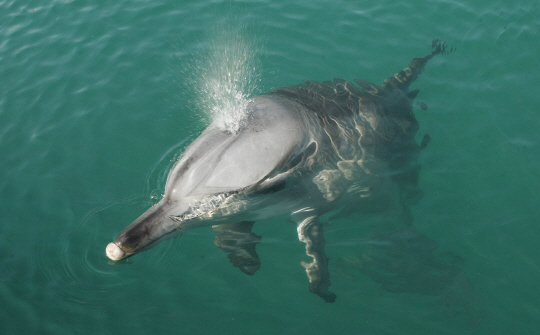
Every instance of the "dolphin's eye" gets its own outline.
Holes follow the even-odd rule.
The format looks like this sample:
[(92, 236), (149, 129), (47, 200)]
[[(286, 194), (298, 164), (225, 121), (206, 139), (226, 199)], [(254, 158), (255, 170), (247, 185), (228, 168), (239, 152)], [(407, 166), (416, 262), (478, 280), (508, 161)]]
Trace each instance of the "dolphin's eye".
[(308, 157), (314, 154), (317, 150), (317, 142), (311, 142), (309, 146), (308, 146), (304, 152), (304, 156), (307, 157)]
[(292, 158), (289, 163), (285, 166), (283, 170), (290, 170), (296, 167), (317, 151), (317, 143), (315, 142), (311, 142), (305, 150), (301, 153)]
[(254, 193), (258, 195), (263, 194), (275, 193), (285, 188), (286, 184), (286, 180), (280, 180), (273, 183), (271, 184), (263, 187), (255, 191)]

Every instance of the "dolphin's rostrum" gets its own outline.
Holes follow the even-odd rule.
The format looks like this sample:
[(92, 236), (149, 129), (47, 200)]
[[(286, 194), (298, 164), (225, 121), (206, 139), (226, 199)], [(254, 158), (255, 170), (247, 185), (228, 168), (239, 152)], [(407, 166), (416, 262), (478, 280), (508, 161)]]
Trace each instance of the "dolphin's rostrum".
[(330, 281), (322, 224), (318, 218), (329, 211), (345, 214), (381, 213), (385, 225), (410, 225), (408, 206), (419, 198), (418, 182), (419, 166), (417, 159), (421, 147), (415, 142), (418, 126), (411, 105), (418, 92), (409, 90), (409, 86), (418, 76), (427, 62), (435, 55), (444, 51), (444, 44), (436, 42), (432, 53), (425, 57), (413, 59), (408, 67), (389, 78), (380, 86), (356, 79), (360, 88), (347, 81), (336, 79), (330, 82), (307, 81), (302, 85), (278, 88), (249, 100), (247, 114), (242, 127), (235, 133), (224, 130), (214, 122), (188, 147), (169, 173), (163, 198), (122, 232), (106, 248), (107, 256), (113, 260), (121, 260), (151, 247), (160, 241), (193, 227), (212, 226), (216, 233), (215, 244), (227, 252), (232, 263), (248, 274), (253, 274), (259, 269), (260, 263), (255, 247), (261, 238), (250, 231), (254, 222), (287, 213), (296, 225), (299, 239), (306, 244), (306, 252), (312, 261), (302, 263), (310, 282), (310, 290), (329, 302), (333, 302), (337, 296), (329, 290)]

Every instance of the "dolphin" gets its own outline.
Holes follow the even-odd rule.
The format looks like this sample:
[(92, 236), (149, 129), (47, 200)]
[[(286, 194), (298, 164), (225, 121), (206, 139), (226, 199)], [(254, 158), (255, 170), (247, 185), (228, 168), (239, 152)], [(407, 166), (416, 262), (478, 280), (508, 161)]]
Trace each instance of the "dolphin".
[(246, 109), (246, 117), (238, 131), (232, 132), (223, 129), (215, 122), (211, 123), (180, 157), (169, 173), (163, 198), (126, 228), (106, 248), (106, 255), (114, 261), (130, 257), (190, 228), (212, 226), (216, 234), (215, 245), (227, 252), (234, 266), (251, 276), (260, 268), (260, 261), (254, 247), (262, 239), (251, 231), (254, 222), (280, 215), (288, 215), (296, 225), (299, 240), (306, 244), (306, 253), (312, 260), (300, 262), (308, 275), (310, 291), (332, 303), (337, 297), (329, 288), (330, 282), (321, 215), (338, 214), (381, 215), (381, 225), (407, 225), (411, 220), (408, 207), (422, 196), (418, 186), (419, 170), (418, 155), (429, 139), (426, 135), (419, 145), (415, 139), (419, 127), (412, 108), (418, 90), (409, 90), (409, 86), (419, 75), (432, 57), (444, 51), (445, 44), (435, 40), (431, 54), (412, 60), (409, 66), (378, 85), (356, 79), (357, 86), (340, 78), (325, 82), (307, 81), (302, 85), (277, 88), (272, 91), (249, 99)]

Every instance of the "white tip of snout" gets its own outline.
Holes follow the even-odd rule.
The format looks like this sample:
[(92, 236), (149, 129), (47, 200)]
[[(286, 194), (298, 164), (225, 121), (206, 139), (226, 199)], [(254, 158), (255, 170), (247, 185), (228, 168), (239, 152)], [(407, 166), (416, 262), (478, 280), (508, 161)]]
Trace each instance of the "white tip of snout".
[(117, 261), (123, 259), (126, 255), (126, 253), (119, 247), (114, 243), (109, 243), (106, 248), (106, 253), (109, 258), (114, 261)]

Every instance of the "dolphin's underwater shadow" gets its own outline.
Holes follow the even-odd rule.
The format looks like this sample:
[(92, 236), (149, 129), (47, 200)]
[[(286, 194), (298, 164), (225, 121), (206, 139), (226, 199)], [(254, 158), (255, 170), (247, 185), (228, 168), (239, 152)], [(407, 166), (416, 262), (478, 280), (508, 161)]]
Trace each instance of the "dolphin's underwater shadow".
[[(169, 173), (163, 198), (118, 235), (106, 248), (107, 257), (116, 261), (129, 257), (187, 229), (211, 225), (215, 232), (215, 245), (227, 253), (231, 262), (243, 272), (252, 275), (260, 268), (260, 261), (255, 248), (262, 238), (251, 231), (254, 222), (287, 213), (296, 225), (299, 240), (305, 243), (310, 262), (302, 262), (309, 280), (309, 289), (328, 302), (333, 302), (337, 296), (329, 290), (330, 281), (321, 216), (328, 213), (377, 215), (381, 217), (381, 226), (376, 229), (388, 232), (378, 238), (397, 243), (392, 232), (407, 231), (408, 240), (420, 236), (413, 228), (409, 207), (420, 199), (418, 154), (430, 139), (425, 135), (419, 145), (415, 139), (419, 128), (411, 106), (419, 90), (409, 90), (410, 84), (419, 76), (427, 62), (436, 55), (445, 52), (445, 44), (435, 40), (431, 55), (413, 59), (408, 67), (387, 79), (380, 86), (361, 80), (355, 80), (359, 87), (338, 78), (328, 82), (305, 81), (303, 85), (283, 87), (250, 99), (245, 119), (237, 132), (227, 131), (214, 122), (188, 147)], [(365, 272), (376, 280), (384, 281), (378, 270), (405, 272), (389, 265), (393, 261), (408, 260), (400, 266), (414, 263), (414, 258), (430, 258), (433, 250), (429, 248), (403, 248), (396, 254), (396, 248), (381, 248), (363, 265)], [(400, 283), (389, 283), (397, 290)]]
[(333, 263), (338, 276), (352, 281), (358, 281), (360, 276), (367, 276), (380, 285), (383, 290), (392, 293), (411, 293), (419, 295), (435, 297), (437, 303), (444, 307), (448, 317), (459, 317), (471, 326), (479, 325), (485, 317), (482, 299), (469, 281), (465, 272), (461, 267), (466, 262), (461, 256), (449, 251), (437, 252), (438, 243), (434, 240), (416, 230), (411, 226), (381, 234), (376, 233), (363, 239), (359, 244), (363, 246), (359, 252), (336, 258)]

